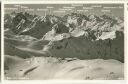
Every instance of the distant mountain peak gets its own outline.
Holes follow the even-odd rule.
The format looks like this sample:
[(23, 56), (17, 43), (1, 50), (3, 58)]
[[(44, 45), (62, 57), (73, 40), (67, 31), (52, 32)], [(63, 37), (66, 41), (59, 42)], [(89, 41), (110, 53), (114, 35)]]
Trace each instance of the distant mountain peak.
[[(25, 35), (29, 35), (33, 36), (37, 38), (42, 38), (46, 33), (50, 31), (54, 28), (57, 32), (55, 32), (59, 34), (64, 33), (68, 33), (75, 32), (72, 34), (77, 36), (82, 35), (83, 35), (83, 31), (84, 32), (89, 35), (89, 33), (94, 34), (95, 37), (98, 38), (102, 36), (103, 37), (102, 33), (108, 32), (112, 32), (123, 30), (123, 20), (118, 17), (113, 17), (109, 15), (104, 14), (100, 16), (98, 16), (94, 14), (86, 15), (78, 13), (76, 13), (66, 14), (65, 16), (61, 17), (54, 15), (46, 15), (44, 16), (32, 15), (26, 12), (22, 13), (24, 12), (15, 13), (15, 12), (10, 15), (5, 15), (5, 27), (10, 27), (12, 32), (13, 32), (20, 35), (21, 34)], [(10, 16), (12, 15), (16, 17), (11, 18), (9, 18), (13, 16)], [(12, 24), (9, 24), (8, 21), (12, 22)], [(79, 34), (75, 34), (76, 31)], [(113, 33), (111, 34), (114, 35)], [(105, 33), (104, 35), (106, 35)]]

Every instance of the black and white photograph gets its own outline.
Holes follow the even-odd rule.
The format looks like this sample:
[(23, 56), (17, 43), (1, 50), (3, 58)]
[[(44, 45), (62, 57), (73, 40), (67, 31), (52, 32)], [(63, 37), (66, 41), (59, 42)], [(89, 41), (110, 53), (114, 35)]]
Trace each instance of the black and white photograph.
[(124, 80), (124, 63), (125, 65), (124, 56), (124, 29), (125, 31), (124, 24), (124, 3), (103, 3), (69, 4), (60, 4), (4, 4), (4, 72), (5, 80)]
[(0, 83), (1, 81), (1, 0), (0, 2)]

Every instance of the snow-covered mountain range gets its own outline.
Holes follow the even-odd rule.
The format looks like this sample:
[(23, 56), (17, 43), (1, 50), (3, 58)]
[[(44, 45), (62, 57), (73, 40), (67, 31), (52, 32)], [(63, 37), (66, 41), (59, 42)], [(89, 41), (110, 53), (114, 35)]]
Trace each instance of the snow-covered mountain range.
[(4, 36), (5, 66), (5, 77), (14, 78), (27, 77), (30, 79), (80, 79), (84, 80), (97, 79), (115, 79), (119, 80), (124, 78), (123, 68), (124, 58), (124, 20), (119, 17), (113, 17), (109, 15), (103, 15), (99, 16), (93, 15), (87, 15), (75, 13), (68, 14), (61, 17), (53, 15), (40, 16), (36, 15), (32, 15), (26, 12), (24, 13), (22, 12), (18, 13), (14, 12), (10, 14), (5, 14), (4, 23)]
[[(92, 40), (97, 40), (102, 39), (102, 40), (110, 38), (111, 39), (116, 38), (116, 34), (115, 36), (116, 31), (123, 31), (124, 29), (124, 23), (123, 19), (122, 19), (118, 17), (113, 17), (105, 15), (100, 16), (92, 15), (88, 15), (88, 16), (80, 14), (74, 13), (69, 14), (62, 17), (58, 17), (54, 15), (39, 16), (35, 15), (29, 15), (31, 14), (24, 12), (26, 13), (13, 13), (10, 15), (5, 15), (5, 28), (9, 28), (14, 34), (23, 35), (29, 35), (33, 37), (41, 39), (42, 38), (46, 40), (51, 40), (54, 38), (58, 40), (64, 37), (69, 36), (77, 37), (81, 36), (90, 37), (90, 35)], [(10, 25), (9, 27), (7, 26)]]

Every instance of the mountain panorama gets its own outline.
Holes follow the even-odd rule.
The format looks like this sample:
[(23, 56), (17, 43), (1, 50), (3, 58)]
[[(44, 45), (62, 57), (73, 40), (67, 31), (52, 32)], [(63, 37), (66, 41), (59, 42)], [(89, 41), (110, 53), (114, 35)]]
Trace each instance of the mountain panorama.
[(23, 79), (21, 78), (30, 79), (44, 79), (42, 80), (51, 79), (80, 79), (84, 80), (107, 79), (105, 80), (114, 79), (123, 79), (124, 77), (123, 69), (124, 63), (124, 22), (123, 18), (117, 17), (113, 17), (110, 15), (105, 14), (98, 16), (93, 14), (87, 15), (76, 13), (72, 13), (64, 15), (65, 16), (47, 15), (41, 16), (37, 15), (33, 15), (29, 13), (25, 12), (13, 12), (9, 14), (5, 14), (4, 21), (4, 30), (5, 64), (5, 77), (8, 79)]

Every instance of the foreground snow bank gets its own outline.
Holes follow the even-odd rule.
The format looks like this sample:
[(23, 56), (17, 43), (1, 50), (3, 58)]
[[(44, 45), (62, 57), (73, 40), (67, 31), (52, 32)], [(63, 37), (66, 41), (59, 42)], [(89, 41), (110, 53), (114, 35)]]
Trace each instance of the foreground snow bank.
[[(15, 63), (11, 63), (14, 65), (9, 65), (8, 63), (9, 69), (10, 70), (6, 70), (6, 77), (13, 79), (14, 78), (21, 78), (23, 77), (29, 79), (39, 79), (43, 80), (52, 79), (56, 79), (75, 80), (92, 80), (103, 79), (107, 80), (114, 79), (122, 79), (124, 78), (124, 74), (123, 70), (124, 68), (124, 64), (116, 60), (111, 59), (109, 60), (98, 59), (88, 60), (70, 59), (65, 59), (63, 60), (59, 58), (45, 57), (35, 57), (33, 58), (32, 58), (20, 61), (20, 60)], [(17, 60), (15, 59), (10, 59), (13, 60)]]

